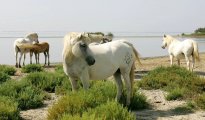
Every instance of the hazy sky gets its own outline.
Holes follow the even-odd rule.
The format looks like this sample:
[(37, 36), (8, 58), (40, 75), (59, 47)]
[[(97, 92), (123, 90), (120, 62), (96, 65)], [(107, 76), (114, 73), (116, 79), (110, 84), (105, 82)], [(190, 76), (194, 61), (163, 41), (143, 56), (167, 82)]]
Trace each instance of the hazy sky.
[(205, 0), (0, 0), (0, 31), (92, 31), (131, 32), (190, 32), (194, 30), (199, 27), (205, 27)]

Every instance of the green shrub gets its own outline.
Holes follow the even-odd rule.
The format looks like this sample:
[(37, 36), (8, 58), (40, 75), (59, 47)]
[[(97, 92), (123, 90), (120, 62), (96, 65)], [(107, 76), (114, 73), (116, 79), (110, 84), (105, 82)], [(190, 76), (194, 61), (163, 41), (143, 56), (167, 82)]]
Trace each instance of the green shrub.
[(13, 67), (5, 65), (0, 65), (0, 71), (8, 75), (14, 75), (16, 71), (17, 70)]
[(22, 72), (27, 73), (35, 72), (39, 72), (44, 71), (43, 67), (39, 64), (29, 64), (27, 65), (22, 67)]
[[(116, 93), (116, 87), (114, 83), (109, 81), (93, 81), (92, 80), (90, 89), (89, 89), (85, 91), (84, 89), (80, 88), (79, 91), (75, 92), (65, 92), (67, 93), (66, 96), (62, 97), (59, 101), (48, 110), (48, 120), (59, 119), (64, 114), (68, 114), (74, 116), (74, 118), (79, 116), (75, 116), (77, 115), (81, 115), (80, 116), (89, 109), (94, 108), (100, 105), (107, 103), (107, 101), (111, 101), (115, 99)], [(147, 105), (146, 101), (146, 97), (137, 92), (134, 94), (134, 98), (132, 100), (130, 108), (133, 109), (141, 109), (146, 107)], [(71, 118), (68, 119), (72, 119), (72, 116)]]
[(20, 116), (18, 107), (18, 103), (10, 98), (9, 97), (1, 96), (0, 97), (0, 119), (3, 120), (19, 120), (20, 118)]
[(112, 101), (110, 102), (108, 102), (97, 107), (93, 109), (91, 109), (85, 114), (88, 114), (88, 116), (94, 116), (99, 119), (110, 120), (136, 120), (135, 115), (128, 111), (128, 109), (123, 107), (123, 106), (116, 102)]
[(67, 114), (66, 113), (59, 119), (62, 120), (136, 120), (136, 118), (134, 114), (128, 111), (128, 109), (123, 107), (123, 106), (116, 102), (112, 101), (103, 104), (95, 108), (87, 110), (89, 111), (87, 112), (83, 112), (83, 114), (81, 115), (77, 114), (73, 115)]
[(39, 107), (43, 105), (43, 101), (44, 95), (41, 90), (31, 86), (27, 86), (29, 87), (26, 87), (23, 89), (18, 93), (18, 97), (16, 98), (19, 104), (19, 108), (24, 109), (35, 108)]
[(88, 106), (87, 105), (86, 101), (83, 100), (82, 96), (81, 96), (77, 94), (73, 94), (69, 96), (65, 96), (63, 97), (59, 100), (58, 100), (57, 104), (54, 104), (48, 111), (48, 120), (52, 120), (56, 119), (55, 120), (60, 118), (64, 113), (68, 113), (72, 115), (77, 114), (82, 114), (82, 112), (86, 110)]
[(34, 72), (36, 73), (31, 73), (23, 79), (25, 80), (29, 83), (41, 89), (49, 92), (53, 92), (55, 91), (55, 87), (58, 86), (62, 85), (63, 81), (68, 81), (67, 76), (66, 76), (63, 74), (58, 73), (56, 72), (57, 73), (41, 72)]
[(183, 96), (185, 92), (185, 90), (183, 89), (177, 88), (175, 88), (171, 91), (170, 91), (166, 97), (167, 100), (176, 100), (182, 98), (183, 98)]
[(20, 109), (24, 109), (35, 108), (41, 106), (43, 102), (43, 99), (45, 95), (45, 93), (41, 90), (33, 86), (30, 86), (27, 82), (23, 80), (19, 81), (10, 80), (0, 85), (0, 96), (7, 96), (17, 101), (18, 102), (18, 106)]
[(201, 78), (194, 73), (193, 73), (189, 71), (185, 68), (182, 68), (177, 66), (173, 66), (171, 67), (159, 67), (148, 73), (142, 80), (138, 82), (139, 87), (141, 87), (145, 89), (163, 89), (169, 92), (173, 91), (172, 90), (177, 88), (182, 89), (185, 91), (186, 91), (183, 95), (182, 97), (185, 98), (190, 98), (197, 95), (198, 93), (202, 93), (204, 89), (205, 85), (205, 79)]
[(3, 72), (0, 72), (0, 85), (3, 81), (4, 82), (10, 79), (10, 76)]

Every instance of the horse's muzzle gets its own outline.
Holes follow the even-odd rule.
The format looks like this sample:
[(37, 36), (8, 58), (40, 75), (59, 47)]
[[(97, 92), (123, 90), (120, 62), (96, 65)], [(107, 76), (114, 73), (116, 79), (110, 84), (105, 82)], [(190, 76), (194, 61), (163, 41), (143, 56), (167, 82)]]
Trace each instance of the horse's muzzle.
[(87, 56), (89, 57), (86, 57), (86, 61), (89, 66), (93, 65), (95, 63), (95, 59), (91, 56)]

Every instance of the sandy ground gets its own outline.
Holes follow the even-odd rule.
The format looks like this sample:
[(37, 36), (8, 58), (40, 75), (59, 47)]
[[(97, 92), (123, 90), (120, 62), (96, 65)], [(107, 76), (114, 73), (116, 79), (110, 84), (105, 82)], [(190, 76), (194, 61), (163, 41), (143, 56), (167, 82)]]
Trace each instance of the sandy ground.
[[(142, 120), (205, 120), (205, 111), (201, 111), (187, 112), (178, 113), (174, 112), (174, 108), (182, 106), (187, 102), (183, 101), (166, 101), (165, 97), (166, 93), (160, 90), (142, 90), (141, 88), (140, 92), (147, 96), (147, 100), (151, 106), (150, 108), (143, 110), (138, 111), (134, 111), (132, 112), (136, 113), (137, 119)], [(157, 67), (158, 66), (170, 66), (170, 61), (168, 56), (163, 56), (165, 57), (145, 58), (141, 58), (142, 66), (139, 66), (137, 63), (136, 66), (135, 79), (138, 80), (140, 79), (151, 70)], [(23, 111), (20, 112), (22, 118), (26, 120), (45, 120), (46, 118), (47, 111), (50, 106), (55, 103), (58, 97), (56, 97), (54, 93), (51, 94), (52, 98), (52, 99), (44, 102), (44, 106), (40, 108)], [(196, 63), (194, 70), (196, 73), (202, 76), (205, 76), (205, 53), (200, 54), (201, 58), (201, 62)], [(17, 75), (12, 78), (19, 79), (26, 75), (18, 71), (16, 74)], [(49, 71), (54, 71), (54, 66), (47, 68), (45, 69)], [(182, 66), (186, 67), (186, 63), (183, 59), (181, 62), (181, 66)], [(176, 60), (174, 63), (177, 64)]]

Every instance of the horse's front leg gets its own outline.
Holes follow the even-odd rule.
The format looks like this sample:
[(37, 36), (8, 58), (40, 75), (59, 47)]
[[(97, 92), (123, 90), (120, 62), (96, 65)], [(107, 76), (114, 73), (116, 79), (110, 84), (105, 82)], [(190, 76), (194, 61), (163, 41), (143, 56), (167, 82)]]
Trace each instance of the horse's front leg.
[(118, 71), (113, 74), (115, 75), (113, 75), (117, 86), (117, 90), (116, 101), (120, 101), (120, 99), (122, 95), (122, 88), (123, 86), (121, 76), (120, 70), (116, 70)]
[(90, 85), (89, 82), (89, 78), (90, 80), (89, 75), (87, 68), (86, 70), (83, 70), (81, 75), (80, 78), (83, 85), (83, 87), (86, 91), (89, 87)]
[(72, 87), (72, 91), (77, 91), (78, 88), (77, 83), (77, 79), (72, 77), (69, 77)]
[(170, 55), (170, 61), (171, 67), (173, 64), (173, 57), (174, 59), (173, 55)]

